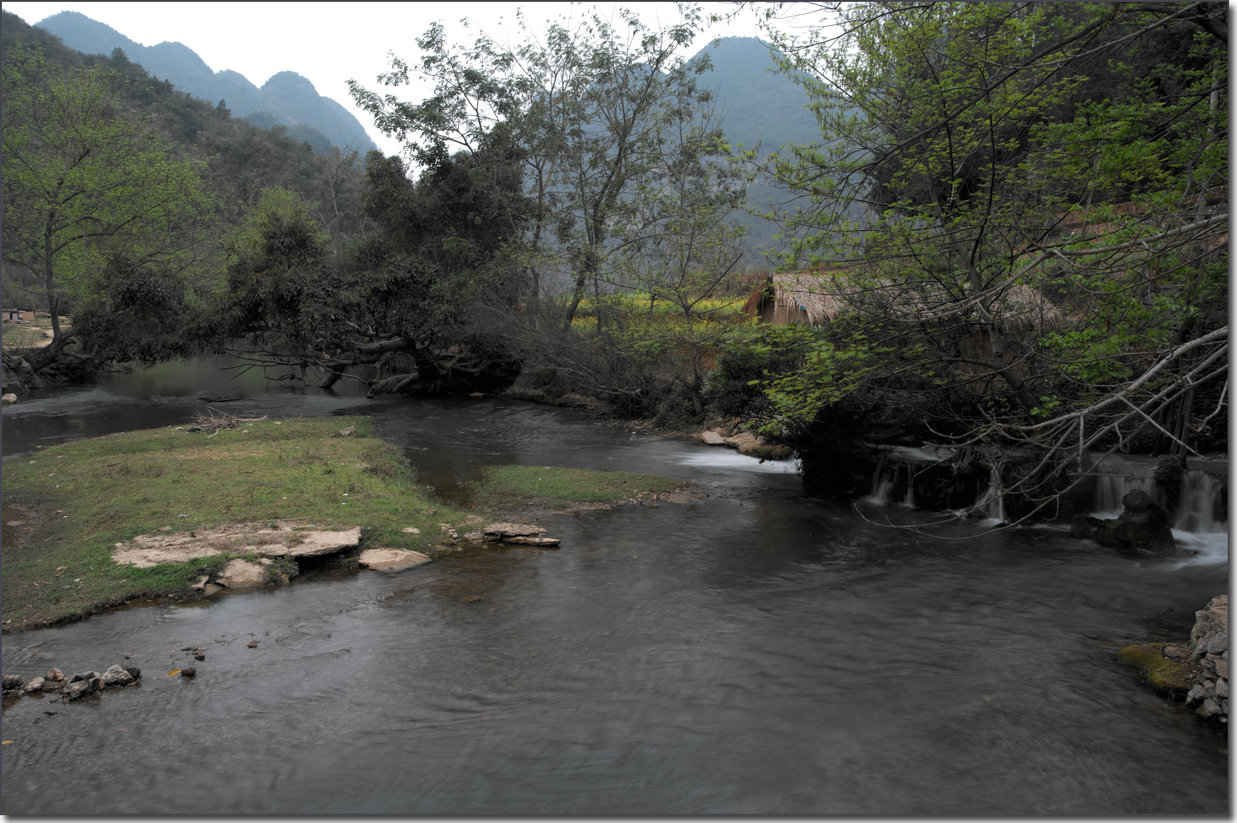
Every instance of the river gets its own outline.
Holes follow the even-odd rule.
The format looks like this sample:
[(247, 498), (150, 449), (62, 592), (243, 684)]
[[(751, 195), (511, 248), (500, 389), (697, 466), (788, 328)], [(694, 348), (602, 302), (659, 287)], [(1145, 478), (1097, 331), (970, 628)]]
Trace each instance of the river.
[[(382, 435), (404, 446), (424, 478), (448, 495), (478, 464), (511, 462), (663, 473), (697, 483), (695, 502), (551, 517), (541, 522), (563, 543), (558, 551), (499, 548), (460, 551), (402, 574), (316, 570), (283, 587), (192, 604), (132, 607), (62, 627), (4, 636), (3, 671), (31, 677), (54, 665), (69, 671), (106, 667), (128, 655), (145, 673), (141, 685), (68, 704), (28, 696), (8, 703), (3, 713), (3, 811), (23, 815), (313, 814), (528, 815), (1083, 815), (1228, 813), (1227, 735), (1143, 687), (1114, 652), (1132, 641), (1187, 638), (1195, 611), (1228, 588), (1227, 555), (1137, 561), (1046, 527), (983, 535), (970, 523), (939, 539), (870, 524), (848, 506), (806, 498), (789, 463), (766, 463), (688, 442), (597, 424), (580, 414), (501, 399), (375, 400), (255, 382), (227, 411), (244, 414), (372, 414)], [(136, 374), (4, 409), (5, 454), (108, 430), (185, 423), (204, 405), (192, 398), (214, 379), (213, 364), (186, 383)], [(194, 647), (206, 652), (195, 679), (168, 676)]]

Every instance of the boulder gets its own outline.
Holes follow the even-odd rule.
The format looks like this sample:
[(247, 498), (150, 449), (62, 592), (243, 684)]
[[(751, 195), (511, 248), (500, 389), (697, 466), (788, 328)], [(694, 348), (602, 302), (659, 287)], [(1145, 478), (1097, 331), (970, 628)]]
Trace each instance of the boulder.
[(1104, 521), (1099, 518), (1087, 515), (1077, 515), (1072, 519), (1070, 531), (1071, 536), (1080, 539), (1094, 539), (1097, 530)]
[(706, 445), (719, 446), (727, 445), (727, 440), (723, 435), (716, 431), (711, 430), (707, 430), (701, 433), (701, 439)]
[(430, 558), (426, 555), (418, 551), (388, 548), (365, 549), (358, 558), (358, 564), (363, 567), (386, 572), (397, 572), (429, 562)]
[(12, 393), (6, 393), (0, 396), (0, 404), (7, 405), (13, 404), (17, 402), (17, 395)]
[(221, 585), (230, 588), (246, 588), (262, 586), (266, 583), (267, 573), (265, 567), (257, 563), (241, 559), (234, 559), (229, 562), (220, 575), (217, 582)]
[(1175, 548), (1176, 544), (1171, 532), (1171, 525), (1167, 513), (1160, 507), (1140, 488), (1127, 493), (1123, 499), (1124, 510), (1119, 518), (1100, 521), (1092, 538), (1098, 543), (1127, 553), (1144, 554), (1163, 552)]
[(111, 665), (100, 677), (101, 684), (107, 687), (128, 685), (133, 682), (135, 678), (127, 671), (122, 667), (118, 665)]

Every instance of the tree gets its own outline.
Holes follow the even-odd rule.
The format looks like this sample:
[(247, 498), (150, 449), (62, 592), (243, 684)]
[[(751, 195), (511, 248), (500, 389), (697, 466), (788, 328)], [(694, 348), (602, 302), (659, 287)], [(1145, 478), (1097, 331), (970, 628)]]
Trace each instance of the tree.
[(52, 342), (36, 359), (36, 371), (58, 357), (74, 334), (60, 326), (59, 315), (105, 297), (98, 276), (110, 255), (121, 254), (138, 266), (155, 262), (165, 271), (183, 273), (194, 261), (198, 232), (212, 205), (200, 182), (200, 164), (180, 157), (147, 122), (132, 115), (115, 93), (110, 72), (99, 66), (61, 69), (51, 64), (40, 50), (13, 45), (3, 63), (4, 262), (39, 273), (54, 328)]
[[(773, 31), (775, 41), (810, 94), (821, 126), (822, 142), (786, 153), (772, 169), (804, 205), (790, 218), (791, 266), (828, 271), (818, 286), (848, 319), (837, 332), (851, 354), (824, 358), (822, 378), (843, 389), (804, 405), (806, 387), (783, 398), (806, 429), (818, 411), (856, 392), (875, 390), (896, 405), (899, 387), (909, 409), (935, 397), (937, 415), (922, 434), (952, 439), (962, 453), (981, 452), (994, 465), (1016, 452), (1031, 456), (1006, 489), (1023, 499), (1022, 516), (1052, 509), (1062, 490), (1085, 473), (1092, 449), (1126, 449), (1155, 435), (1175, 449), (1194, 451), (1227, 415), (1227, 45), (1221, 4), (1171, 4), (899, 3), (816, 5), (811, 25), (803, 31)], [(879, 369), (858, 354), (886, 350)]]
[[(417, 70), (398, 57), (379, 81), (394, 88), (409, 83), (415, 72), (434, 92), (420, 103), (408, 103), (391, 94), (380, 95), (350, 80), (353, 97), (373, 114), (380, 129), (406, 142), (410, 156), (425, 165), (458, 150), (472, 151), (500, 123), (521, 148), (525, 196), (534, 203), (533, 218), (523, 237), (530, 297), (541, 297), (549, 277), (558, 276), (571, 291), (562, 326), (567, 329), (590, 285), (596, 295), (610, 272), (607, 260), (612, 250), (630, 240), (618, 227), (635, 225), (631, 216), (661, 194), (653, 185), (667, 151), (698, 119), (710, 96), (695, 87), (694, 77), (709, 66), (706, 59), (690, 63), (679, 55), (703, 27), (699, 7), (681, 7), (682, 22), (659, 31), (651, 30), (629, 11), (620, 12), (621, 22), (615, 27), (595, 14), (575, 24), (565, 21), (551, 24), (542, 38), (530, 32), (522, 16), (516, 17), (524, 42), (506, 49), (484, 34), (464, 51), (449, 42), (441, 25), (435, 25), (417, 42), (425, 54)], [(695, 150), (721, 159), (729, 152), (723, 141), (700, 141)]]

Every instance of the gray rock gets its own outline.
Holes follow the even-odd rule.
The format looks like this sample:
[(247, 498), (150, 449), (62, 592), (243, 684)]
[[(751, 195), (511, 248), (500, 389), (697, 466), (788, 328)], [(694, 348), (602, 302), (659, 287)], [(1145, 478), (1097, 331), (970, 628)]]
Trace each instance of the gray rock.
[(1171, 525), (1167, 513), (1160, 507), (1142, 490), (1136, 489), (1126, 494), (1122, 501), (1124, 509), (1119, 518), (1100, 521), (1092, 538), (1099, 543), (1126, 553), (1139, 554), (1159, 553), (1175, 548), (1176, 544), (1171, 532)]
[(1071, 536), (1080, 539), (1094, 539), (1097, 530), (1104, 521), (1099, 518), (1087, 515), (1076, 515), (1071, 522)]
[(1219, 702), (1210, 697), (1204, 700), (1199, 712), (1209, 717), (1214, 716), (1219, 716), (1223, 714), (1223, 709)]
[(50, 681), (63, 681), (65, 678), (63, 672), (57, 668), (54, 667), (49, 669), (48, 673), (45, 676), (45, 680)]
[(124, 669), (135, 681), (141, 678), (141, 670), (139, 667), (131, 666), (125, 666)]
[(46, 680), (42, 677), (37, 676), (24, 685), (24, 691), (29, 694), (42, 692)]
[(93, 691), (90, 687), (90, 681), (82, 680), (70, 682), (64, 690), (64, 699), (68, 701), (74, 701)]
[(196, 675), (196, 667), (185, 667), (180, 670), (181, 677), (186, 678), (194, 678)]
[(131, 674), (119, 665), (113, 665), (106, 670), (100, 677), (101, 684), (106, 687), (115, 686), (123, 686), (133, 682), (134, 678)]

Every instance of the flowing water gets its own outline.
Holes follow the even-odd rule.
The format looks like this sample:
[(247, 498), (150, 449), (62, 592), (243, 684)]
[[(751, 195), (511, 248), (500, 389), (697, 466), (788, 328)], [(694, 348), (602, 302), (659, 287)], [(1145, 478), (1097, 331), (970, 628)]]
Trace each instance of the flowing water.
[[(67, 704), (26, 696), (4, 707), (3, 801), (6, 814), (344, 814), (509, 815), (834, 814), (991, 815), (1224, 814), (1229, 810), (1226, 735), (1142, 686), (1114, 652), (1132, 641), (1187, 638), (1195, 611), (1227, 587), (1227, 549), (1181, 560), (1133, 560), (1049, 527), (977, 536), (977, 524), (961, 524), (946, 540), (873, 524), (850, 507), (804, 498), (793, 466), (597, 424), (569, 412), (502, 400), (382, 400), (277, 389), (229, 405), (234, 414), (373, 413), (382, 435), (404, 445), (424, 480), (450, 495), (480, 464), (513, 462), (663, 473), (697, 483), (695, 502), (549, 517), (540, 523), (563, 542), (559, 551), (495, 548), (460, 551), (404, 573), (313, 571), (288, 586), (195, 604), (130, 608), (58, 628), (4, 636), (3, 671), (29, 678), (55, 665), (69, 671), (102, 668), (129, 654), (145, 675), (141, 685)], [(202, 403), (170, 397), (158, 402), (122, 383), (14, 406), (4, 412), (6, 454), (118, 426), (180, 424)], [(913, 517), (908, 508), (860, 502), (869, 519)], [(197, 665), (196, 679), (165, 676), (185, 663)], [(59, 435), (41, 418), (60, 415)]]

